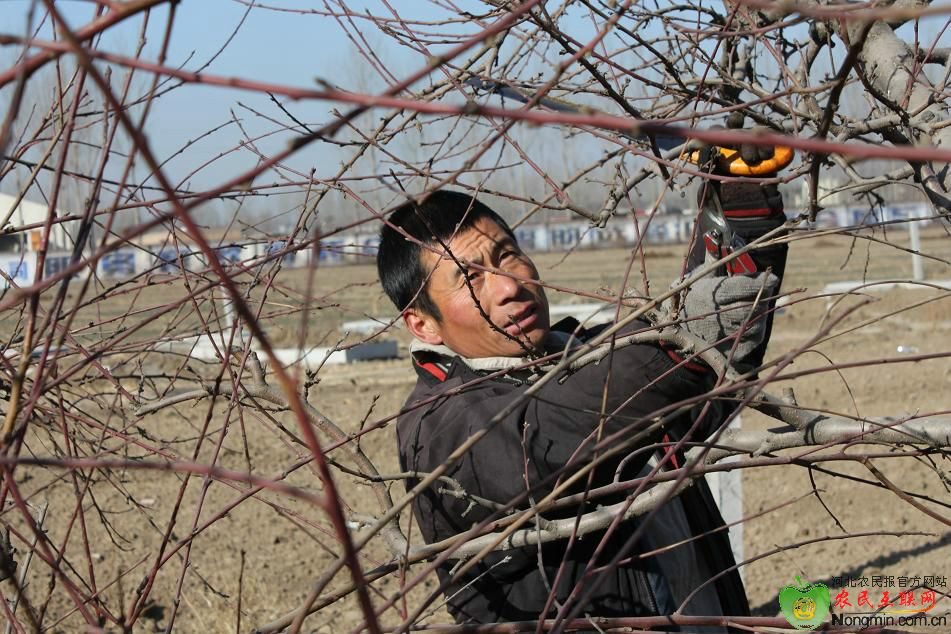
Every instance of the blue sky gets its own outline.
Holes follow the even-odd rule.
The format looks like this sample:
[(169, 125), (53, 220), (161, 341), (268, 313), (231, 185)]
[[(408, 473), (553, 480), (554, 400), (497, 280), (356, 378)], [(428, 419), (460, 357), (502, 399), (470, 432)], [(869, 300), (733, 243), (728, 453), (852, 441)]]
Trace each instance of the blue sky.
[[(381, 92), (386, 85), (361, 56), (334, 17), (273, 11), (254, 7), (236, 34), (205, 72), (221, 76), (237, 76), (291, 86), (316, 87), (319, 80), (360, 92)], [(190, 84), (169, 92), (154, 102), (146, 127), (152, 148), (160, 160), (175, 155), (182, 145), (237, 116), (251, 138), (274, 130), (277, 126), (249, 112), (249, 108), (290, 123), (267, 96), (248, 91)], [(184, 0), (179, 4), (166, 65), (197, 70), (218, 52), (241, 22), (248, 6), (235, 0)], [(164, 170), (176, 183), (203, 163), (236, 146), (245, 137), (235, 124), (231, 124), (190, 147), (186, 153), (173, 157)], [(395, 44), (367, 20), (356, 21), (365, 37), (378, 51), (385, 66), (399, 79), (422, 67), (426, 61), (416, 52)], [(317, 143), (297, 153), (287, 164), (305, 174), (316, 167), (318, 177), (329, 177), (352, 150)], [(206, 188), (256, 165), (257, 156), (243, 149), (217, 160), (184, 184), (196, 189)], [(109, 31), (98, 47), (102, 50), (128, 55), (134, 51), (143, 21), (140, 15)], [(0, 32), (22, 35), (26, 32), (29, 0), (0, 0)], [(297, 119), (317, 126), (332, 119), (331, 108), (348, 109), (347, 105), (322, 102), (284, 102)], [(162, 4), (149, 15), (145, 60), (156, 60), (168, 15), (168, 6)], [(56, 3), (74, 30), (93, 19), (94, 3), (68, 0)], [(436, 20), (434, 6), (421, 0), (389, 0), (404, 19)], [(342, 0), (355, 13), (370, 9), (374, 15), (388, 15), (382, 0)], [(256, 142), (265, 155), (283, 148), (291, 137), (286, 132)], [(268, 0), (270, 6), (323, 8), (321, 1)], [(133, 93), (142, 94), (151, 83), (151, 75), (139, 72)], [(0, 67), (7, 67), (19, 50), (9, 46), (0, 50)], [(593, 34), (592, 24), (569, 18), (580, 36)], [(477, 32), (481, 28), (474, 23), (441, 28)], [(532, 137), (560, 139), (559, 131), (532, 132)], [(485, 5), (465, 0), (457, 3), (475, 10)], [(52, 37), (48, 23), (40, 30), (39, 38)], [(125, 71), (114, 72), (113, 85), (118, 85)], [(270, 182), (275, 176), (269, 173), (256, 182)], [(365, 117), (380, 117), (384, 112), (376, 111)], [(438, 53), (441, 47), (435, 42), (430, 49)], [(7, 95), (0, 91), (0, 105)], [(16, 187), (6, 181), (2, 188)]]
[[(379, 92), (385, 86), (360, 56), (336, 20), (327, 16), (290, 13), (254, 8), (231, 42), (206, 71), (221, 76), (237, 76), (292, 86), (314, 87), (318, 79), (356, 91)], [(251, 113), (245, 106), (287, 122), (286, 118), (265, 95), (233, 89), (188, 85), (156, 99), (147, 128), (153, 148), (161, 160), (174, 154), (183, 144), (235, 116), (240, 119), (251, 137), (274, 130), (275, 126)], [(167, 64), (194, 70), (206, 63), (224, 44), (247, 11), (247, 6), (235, 0), (184, 0), (179, 3)], [(179, 180), (201, 164), (238, 144), (244, 137), (236, 125), (229, 125), (172, 160), (166, 170), (173, 180)], [(363, 32), (380, 52), (387, 67), (400, 79), (423, 65), (424, 61), (417, 53), (394, 44), (367, 21), (362, 21)], [(348, 152), (323, 143), (301, 150), (288, 164), (304, 173), (316, 167), (318, 177), (331, 175)], [(194, 188), (208, 187), (256, 163), (255, 155), (244, 149), (210, 165), (190, 181)], [(99, 48), (127, 55), (134, 50), (142, 23), (141, 15), (110, 31)], [(25, 0), (0, 0), (0, 33), (24, 34), (30, 1)], [(301, 120), (318, 125), (331, 119), (332, 104), (321, 102), (288, 102), (285, 106)], [(162, 4), (150, 13), (145, 59), (155, 60), (168, 14), (168, 5)], [(89, 22), (94, 10), (94, 3), (67, 0), (56, 3), (74, 28)], [(388, 0), (406, 18), (434, 19), (432, 4), (422, 0)], [(386, 15), (387, 9), (382, 0), (343, 0), (350, 9), (359, 12), (369, 7), (375, 15)], [(264, 153), (274, 152), (286, 144), (290, 135), (282, 134), (257, 142)], [(569, 17), (568, 23), (580, 40), (594, 33), (589, 21)], [(323, 7), (322, 1), (268, 0), (268, 4), (286, 7)], [(541, 148), (546, 143), (563, 143), (558, 132), (535, 133)], [(17, 51), (12, 47), (0, 48), (0, 68), (7, 67)], [(143, 93), (152, 77), (139, 72), (134, 92)], [(934, 27), (922, 28), (922, 40), (933, 37)], [(581, 156), (587, 149), (576, 143), (570, 154)], [(0, 104), (4, 103), (10, 88), (0, 91)], [(476, 9), (479, 3), (462, 0), (461, 4)], [(50, 37), (48, 27), (39, 36)], [(113, 75), (116, 84), (122, 72)], [(381, 116), (381, 110), (367, 116)]]
[[(251, 14), (226, 48), (205, 71), (224, 76), (238, 76), (292, 86), (314, 87), (316, 78), (353, 88), (358, 62), (353, 61), (353, 46), (334, 20), (325, 16), (297, 15), (252, 8)], [(267, 97), (239, 90), (191, 85), (170, 92), (155, 102), (149, 121), (150, 140), (159, 157), (167, 157), (189, 140), (230, 119), (232, 111), (246, 122), (248, 132), (253, 135), (264, 130), (240, 104), (274, 115), (277, 110)], [(185, 65), (189, 70), (198, 69), (219, 50), (240, 22), (247, 8), (232, 0), (186, 0), (179, 5), (167, 63), (171, 66)], [(101, 45), (100, 49), (126, 54), (134, 52), (142, 24), (141, 18), (133, 18), (120, 27), (110, 30)], [(8, 0), (0, 4), (0, 32), (24, 34), (30, 1)], [(167, 5), (161, 5), (150, 15), (145, 59), (155, 60), (168, 14)], [(193, 153), (211, 157), (211, 147), (219, 151), (236, 144), (242, 136), (235, 126), (231, 126), (195, 147)], [(328, 121), (331, 103), (288, 103), (288, 108), (303, 121), (310, 123)], [(93, 15), (93, 4), (84, 2), (62, 2), (57, 4), (74, 29), (87, 23)], [(246, 153), (242, 160), (229, 159), (207, 170), (198, 180), (205, 184), (234, 169), (236, 163), (253, 164), (253, 159)], [(389, 63), (399, 72), (413, 68), (412, 60), (403, 52), (390, 49)], [(175, 159), (169, 171), (177, 178), (199, 163), (186, 159)], [(146, 89), (152, 78), (140, 73), (136, 86), (140, 93)], [(2, 66), (7, 67), (15, 51), (7, 48)], [(280, 145), (264, 140), (262, 150)], [(358, 9), (364, 2), (350, 2), (351, 8)], [(45, 28), (39, 37), (49, 37), (49, 30)]]

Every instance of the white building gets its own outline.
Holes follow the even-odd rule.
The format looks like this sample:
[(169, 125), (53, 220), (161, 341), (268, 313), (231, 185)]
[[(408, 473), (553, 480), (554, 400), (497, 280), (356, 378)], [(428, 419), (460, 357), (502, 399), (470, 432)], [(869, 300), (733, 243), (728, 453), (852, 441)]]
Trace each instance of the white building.
[[(31, 226), (33, 228), (10, 234), (6, 233), (0, 234), (0, 252), (31, 252), (39, 250), (42, 241), (43, 225), (48, 216), (49, 208), (47, 204), (21, 200), (11, 215), (10, 211), (16, 201), (16, 196), (0, 193), (0, 220), (7, 218), (6, 226), (16, 228)], [(56, 223), (51, 228), (49, 251), (72, 251), (73, 247), (72, 235), (76, 220)], [(57, 217), (66, 216), (65, 212), (57, 209)]]

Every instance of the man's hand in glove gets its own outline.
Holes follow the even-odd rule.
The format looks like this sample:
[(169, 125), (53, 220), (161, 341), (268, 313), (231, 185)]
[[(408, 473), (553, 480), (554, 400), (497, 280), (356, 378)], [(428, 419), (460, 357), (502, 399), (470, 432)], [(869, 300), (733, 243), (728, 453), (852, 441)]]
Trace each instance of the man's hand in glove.
[(779, 287), (780, 279), (772, 273), (762, 272), (754, 276), (706, 277), (696, 280), (687, 292), (681, 314), (686, 331), (711, 344), (716, 344), (716, 348), (728, 358), (738, 334), (738, 338), (732, 359), (733, 365), (742, 364), (764, 343), (767, 333), (767, 320), (764, 314)]

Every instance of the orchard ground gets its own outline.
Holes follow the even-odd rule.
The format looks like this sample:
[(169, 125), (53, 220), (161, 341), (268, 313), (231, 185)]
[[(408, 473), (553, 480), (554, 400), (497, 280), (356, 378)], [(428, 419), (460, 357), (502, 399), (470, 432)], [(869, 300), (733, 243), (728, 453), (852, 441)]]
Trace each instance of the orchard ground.
[[(174, 632), (235, 630), (238, 618), (245, 632), (298, 607), (339, 548), (323, 511), (277, 493), (263, 493), (226, 510), (248, 488), (242, 482), (211, 480), (205, 489), (202, 477), (142, 470), (86, 470), (91, 486), (79, 514), (76, 499), (85, 481), (64, 470), (21, 466), (15, 471), (23, 493), (34, 508), (48, 507), (44, 529), (57, 548), (69, 536), (64, 569), (86, 594), (100, 593), (113, 613), (128, 612), (146, 573), (164, 560), (135, 631), (164, 630), (175, 610)], [(951, 358), (884, 364), (914, 354), (951, 351), (951, 292), (944, 290), (891, 290), (838, 301), (818, 296), (830, 281), (909, 278), (912, 271), (909, 254), (874, 241), (832, 235), (793, 243), (784, 287), (794, 302), (778, 313), (767, 358), (806, 348), (787, 371), (819, 370), (769, 387), (774, 394), (791, 385), (801, 406), (861, 416), (905, 415), (951, 411)], [(861, 462), (829, 462), (821, 472), (793, 464), (743, 470), (744, 512), (750, 516), (786, 502), (786, 506), (746, 522), (744, 579), (755, 615), (777, 616), (779, 590), (799, 577), (829, 584), (834, 594), (847, 590), (853, 611), (862, 588), (876, 601), (885, 587), (835, 587), (836, 578), (894, 577), (896, 597), (899, 577), (951, 576), (951, 529), (880, 485)], [(60, 456), (69, 436), (85, 455), (104, 458), (184, 459), (239, 470), (267, 477), (282, 473), (305, 455), (293, 417), (270, 406), (229, 409), (227, 399), (183, 403), (140, 418), (107, 381), (92, 379), (81, 385), (75, 381), (63, 395), (75, 407), (75, 417), (31, 430), (24, 455)], [(176, 354), (138, 354), (136, 342), (187, 335), (200, 323), (191, 307), (155, 318), (161, 306), (185, 294), (181, 282), (155, 283), (87, 311), (76, 321), (82, 341), (95, 342), (149, 318), (149, 323), (123, 342), (124, 352), (105, 359), (125, 387), (146, 401), (195, 386), (190, 377), (214, 378), (221, 365), (201, 363)], [(306, 344), (329, 346), (357, 341), (338, 332), (341, 322), (393, 314), (376, 281), (375, 267), (369, 264), (278, 273), (260, 310), (263, 329), (276, 346), (296, 346), (304, 326)], [(416, 378), (406, 359), (323, 367), (309, 393), (309, 402), (351, 435), (397, 413)], [(625, 248), (535, 255), (543, 280), (556, 285), (604, 295), (617, 294), (630, 254)], [(950, 461), (943, 455), (921, 458), (876, 459), (873, 464), (901, 489), (939, 500), (944, 506), (914, 498), (945, 519), (951, 517)], [(54, 593), (44, 623), (54, 631), (77, 631), (82, 623), (60, 581), (51, 582), (49, 567), (36, 556), (29, 566), (27, 596), (35, 606)], [(642, 264), (656, 294), (679, 275), (684, 246), (652, 247), (632, 268), (629, 285), (643, 291)], [(342, 632), (358, 626), (361, 614), (352, 595), (320, 611), (305, 623), (305, 631)], [(392, 421), (360, 437), (360, 445), (382, 473), (398, 472)], [(367, 515), (379, 513), (369, 486), (337, 470), (337, 481), (346, 510)], [(945, 261), (925, 260), (926, 278), (951, 280), (947, 234), (932, 230), (924, 235), (922, 250)], [(381, 618), (394, 626), (436, 585), (432, 574)], [(378, 605), (424, 569), (421, 564), (374, 584), (371, 597)], [(323, 489), (315, 472), (305, 465), (289, 474), (285, 481), (313, 492)], [(368, 570), (390, 559), (382, 543), (375, 539), (362, 554)], [(745, 428), (773, 427), (779, 424), (753, 412), (743, 414)], [(425, 619), (432, 624), (451, 622), (438, 599)], [(810, 345), (823, 320), (840, 318), (830, 335)], [(592, 301), (581, 297), (549, 291), (551, 303)], [(8, 508), (5, 515), (23, 536), (29, 534), (18, 514)], [(310, 284), (313, 301), (305, 324), (300, 310)], [(181, 506), (166, 547), (162, 546), (175, 505)], [(418, 534), (405, 512), (400, 521), (416, 544)], [(400, 329), (382, 336), (397, 338), (405, 352), (407, 335)], [(945, 597), (930, 614), (947, 613), (951, 600)], [(350, 580), (344, 571), (329, 586), (337, 589)], [(207, 316), (217, 309), (214, 301), (197, 306)], [(28, 546), (14, 536), (21, 563)], [(888, 237), (900, 245), (908, 239), (899, 230)], [(261, 299), (263, 283), (251, 292), (252, 301)], [(392, 484), (394, 499), (403, 493), (403, 484)], [(857, 444), (846, 451), (857, 454), (870, 448)], [(857, 363), (861, 366), (835, 370), (831, 365)], [(917, 631), (949, 631), (925, 626)], [(173, 602), (181, 583), (181, 602)], [(181, 375), (173, 386), (167, 376)]]

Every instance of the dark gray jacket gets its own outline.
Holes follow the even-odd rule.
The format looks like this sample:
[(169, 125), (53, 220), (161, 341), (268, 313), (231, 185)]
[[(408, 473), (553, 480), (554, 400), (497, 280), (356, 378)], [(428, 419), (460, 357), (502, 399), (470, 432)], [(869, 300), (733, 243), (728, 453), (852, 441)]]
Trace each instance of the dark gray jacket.
[[(646, 428), (666, 407), (710, 390), (714, 376), (701, 367), (676, 367), (675, 355), (656, 345), (636, 345), (615, 350), (610, 357), (549, 383), (491, 429), (448, 473), (470, 494), (502, 504), (518, 499), (517, 508), (526, 508), (580, 466), (589, 463), (602, 419), (601, 437), (611, 446)], [(610, 570), (581, 579), (604, 533), (589, 534), (567, 549), (566, 539), (534, 547), (493, 553), (465, 575), (450, 576), (451, 562), (438, 571), (447, 587), (448, 608), (458, 622), (483, 623), (552, 618), (579, 582), (583, 589), (596, 588), (580, 614), (605, 617), (640, 616), (670, 613), (691, 590), (734, 563), (726, 531), (720, 531), (684, 545), (665, 555), (627, 561)], [(457, 448), (527, 390), (527, 384), (516, 375), (475, 382), (492, 370), (491, 360), (463, 360), (445, 349), (416, 349), (413, 356), (419, 379), (397, 423), (400, 463), (404, 470), (431, 472)], [(647, 526), (642, 539), (626, 552), (634, 555), (721, 527), (724, 523), (702, 478), (663, 508)], [(493, 516), (493, 509), (435, 491), (432, 487), (414, 501), (414, 513), (425, 540), (430, 543), (452, 537)], [(685, 610), (686, 614), (748, 615), (749, 608), (739, 575), (733, 570), (707, 586)], [(679, 438), (690, 427), (701, 408), (697, 407), (609, 460), (594, 472), (590, 489), (610, 484), (621, 461), (638, 447), (661, 440)], [(626, 521), (611, 536), (594, 565), (604, 565), (620, 552), (642, 518)], [(695, 440), (701, 440), (721, 423), (726, 407), (715, 401), (703, 417)], [(641, 452), (625, 462), (619, 479), (628, 480), (643, 472), (652, 453)], [(584, 511), (623, 500), (624, 493), (589, 501)], [(576, 516), (577, 506), (543, 516), (549, 520)], [(553, 327), (553, 338), (577, 325), (567, 321)], [(552, 588), (556, 597), (547, 614), (542, 614)], [(600, 413), (618, 410), (615, 416), (604, 418)], [(595, 333), (588, 330), (580, 335), (582, 341)], [(573, 492), (585, 489), (583, 481)]]

